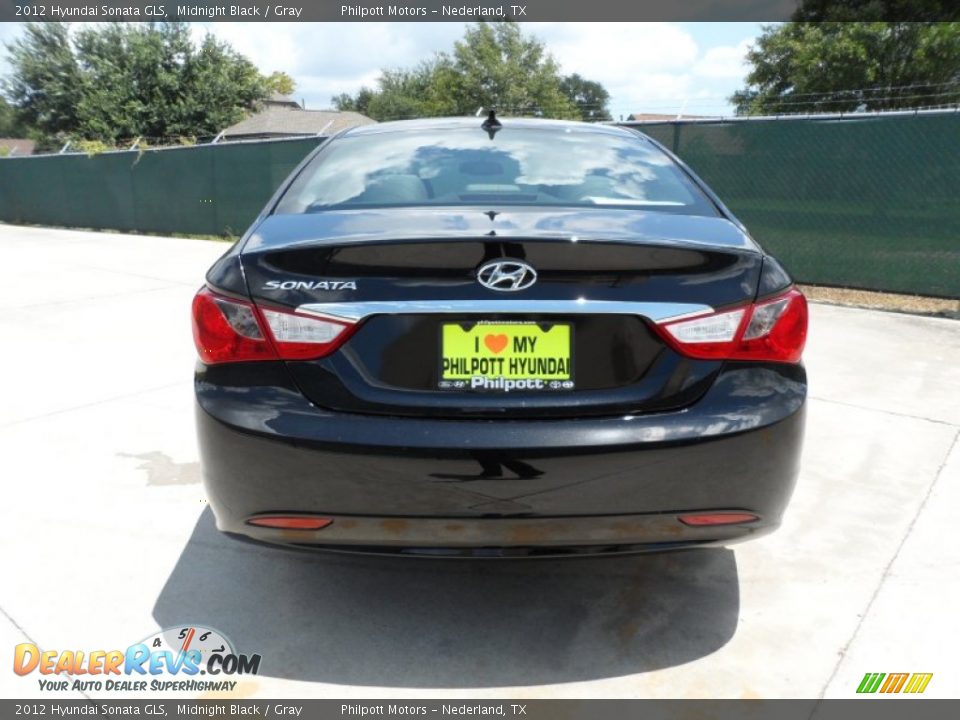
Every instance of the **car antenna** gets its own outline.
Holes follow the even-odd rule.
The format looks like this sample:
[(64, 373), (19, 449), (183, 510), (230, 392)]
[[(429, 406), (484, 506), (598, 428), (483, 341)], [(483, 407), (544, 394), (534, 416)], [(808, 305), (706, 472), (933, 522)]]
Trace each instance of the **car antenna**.
[(496, 133), (502, 128), (502, 124), (496, 116), (496, 108), (489, 108), (486, 118), (480, 127), (487, 132), (491, 140), (493, 140)]

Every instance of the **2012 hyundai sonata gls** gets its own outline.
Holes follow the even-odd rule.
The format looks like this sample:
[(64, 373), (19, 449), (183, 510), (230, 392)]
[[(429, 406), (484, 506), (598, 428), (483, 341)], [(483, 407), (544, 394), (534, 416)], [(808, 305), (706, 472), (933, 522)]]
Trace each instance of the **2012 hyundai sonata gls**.
[(563, 122), (488, 118), (387, 123), (348, 130), (319, 147), (286, 181), (244, 237), (213, 265), (193, 305), (194, 335), (200, 358), (196, 374), (197, 419), (205, 485), (221, 531), (287, 546), (414, 554), (496, 556), (658, 550), (732, 542), (777, 527), (796, 479), (803, 432), (806, 379), (800, 360), (807, 330), (807, 304), (788, 276), (690, 169), (653, 141), (626, 128)]

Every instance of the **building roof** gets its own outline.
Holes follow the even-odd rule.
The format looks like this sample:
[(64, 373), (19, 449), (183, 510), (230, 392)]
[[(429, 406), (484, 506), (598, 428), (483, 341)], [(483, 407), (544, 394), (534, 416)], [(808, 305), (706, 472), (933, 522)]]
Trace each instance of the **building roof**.
[(289, 107), (300, 108), (300, 103), (290, 97), (274, 92), (262, 102), (266, 105), (287, 106)]
[(4, 138), (0, 137), (0, 156), (19, 156), (32, 155), (34, 151), (36, 143), (32, 140), (20, 138)]
[(224, 130), (222, 135), (225, 139), (296, 136), (329, 135), (348, 127), (370, 124), (376, 122), (365, 115), (350, 111), (316, 110), (305, 110), (295, 107), (268, 105), (263, 110)]

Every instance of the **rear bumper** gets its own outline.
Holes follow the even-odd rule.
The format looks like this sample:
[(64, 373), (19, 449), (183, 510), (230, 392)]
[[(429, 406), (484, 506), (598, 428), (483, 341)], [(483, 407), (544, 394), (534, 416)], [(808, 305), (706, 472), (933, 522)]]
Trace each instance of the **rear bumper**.
[(454, 518), (340, 516), (325, 515), (334, 521), (322, 530), (287, 530), (246, 526), (238, 538), (301, 548), (319, 548), (347, 552), (462, 557), (517, 557), (602, 554), (661, 551), (730, 543), (771, 532), (776, 526), (762, 521), (739, 526), (707, 528), (686, 526), (678, 522), (674, 514), (650, 514), (646, 515), (608, 515), (544, 518), (490, 518), (476, 519)]
[[(250, 386), (210, 368), (200, 368), (197, 377), (197, 420), (205, 486), (220, 530), (251, 539), (283, 545), (374, 552), (468, 555), (507, 555), (656, 550), (731, 542), (767, 532), (778, 526), (798, 474), (807, 384), (802, 366), (729, 365), (697, 404), (679, 412), (620, 417), (553, 420), (426, 420), (332, 413), (315, 408), (277, 372), (275, 385)], [(328, 527), (318, 531), (286, 530), (250, 526), (249, 518), (266, 513), (312, 514), (334, 519)], [(749, 511), (760, 519), (744, 525), (688, 527), (676, 518), (680, 513), (726, 510)]]

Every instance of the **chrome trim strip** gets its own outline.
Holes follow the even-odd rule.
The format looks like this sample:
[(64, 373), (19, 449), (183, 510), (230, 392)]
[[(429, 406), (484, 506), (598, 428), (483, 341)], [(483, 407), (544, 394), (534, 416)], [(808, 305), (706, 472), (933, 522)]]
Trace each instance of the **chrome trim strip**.
[(556, 314), (568, 315), (591, 314), (612, 314), (641, 316), (658, 323), (714, 312), (709, 305), (690, 303), (611, 301), (582, 299), (574, 300), (549, 300), (493, 299), (487, 300), (419, 300), (312, 303), (299, 306), (296, 312), (341, 321), (356, 322), (374, 315), (425, 314)]

